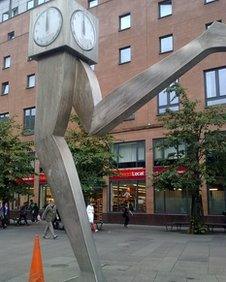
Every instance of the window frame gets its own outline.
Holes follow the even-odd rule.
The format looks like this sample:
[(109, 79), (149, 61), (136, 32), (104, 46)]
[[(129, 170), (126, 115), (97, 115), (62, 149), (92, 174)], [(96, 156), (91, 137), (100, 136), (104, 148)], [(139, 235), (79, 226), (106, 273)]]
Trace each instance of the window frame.
[[(205, 100), (205, 106), (208, 107), (219, 105), (226, 105), (226, 101), (225, 103), (217, 103), (212, 105), (208, 105), (208, 101), (219, 101), (225, 99), (226, 99), (226, 95), (222, 96), (220, 94), (219, 77), (219, 70), (224, 69), (226, 70), (226, 66), (221, 66), (223, 67), (220, 67), (209, 69), (203, 71), (204, 80), (204, 84)], [(216, 95), (216, 97), (212, 97), (208, 98), (207, 95), (207, 86), (206, 77), (206, 73), (211, 72), (214, 71), (215, 73)]]
[(222, 23), (222, 19), (218, 20), (216, 20), (205, 24), (206, 31), (209, 27), (211, 27), (209, 26), (215, 22), (217, 22)]
[[(172, 0), (165, 0), (158, 2), (158, 18), (160, 19), (172, 16), (173, 12), (173, 7)], [(161, 16), (161, 5), (165, 4), (163, 3), (168, 3), (166, 2), (171, 2), (171, 14), (168, 14), (164, 16)]]
[[(23, 111), (23, 134), (26, 135), (32, 135), (34, 134), (35, 122), (36, 111), (36, 107), (34, 106), (32, 107), (24, 108)], [(27, 124), (26, 123), (26, 111), (28, 111), (29, 109), (30, 113), (29, 117), (30, 117), (29, 125), (30, 126), (26, 127)], [(34, 117), (34, 127), (32, 128), (31, 128), (30, 124), (31, 126), (32, 120), (31, 122), (31, 117)], [(32, 115), (32, 110), (35, 109), (35, 115)]]
[[(10, 31), (12, 32), (7, 33), (7, 39), (8, 41), (11, 40), (15, 39), (15, 31)], [(12, 34), (12, 38), (11, 36)]]
[[(4, 96), (9, 94), (10, 90), (10, 85), (9, 81), (4, 82), (2, 83), (1, 96)], [(8, 92), (6, 93), (4, 93), (7, 85), (8, 87)]]
[[(207, 5), (218, 1), (219, 0), (204, 0), (204, 5)], [(208, 1), (209, 1), (209, 2), (208, 3)]]
[[(131, 27), (131, 13), (129, 12), (124, 14), (123, 14), (119, 16), (119, 30), (120, 32), (126, 30), (130, 29)], [(129, 27), (123, 28), (122, 29), (122, 24), (121, 20), (126, 17), (130, 16), (128, 17), (130, 17), (130, 23)]]
[[(5, 21), (9, 20), (10, 16), (9, 11), (5, 12), (2, 14), (2, 22), (6, 22)], [(7, 19), (4, 19), (5, 14), (6, 15), (8, 16)]]
[[(7, 69), (11, 67), (11, 56), (9, 54), (7, 57), (6, 55), (3, 59), (3, 69)], [(9, 62), (9, 66), (6, 66), (7, 59), (10, 59)]]
[[(27, 11), (33, 9), (35, 6), (35, 0), (28, 0), (27, 2), (27, 6), (26, 5), (27, 9), (26, 8)], [(30, 2), (31, 3), (32, 2), (33, 4), (34, 5), (30, 8), (28, 8)]]
[[(27, 89), (34, 88), (36, 85), (36, 76), (34, 72), (33, 74), (27, 75), (27, 82), (26, 87)], [(30, 80), (33, 76), (34, 78), (34, 85), (30, 86), (30, 83), (29, 85)]]
[(18, 6), (13, 8), (12, 9), (12, 14), (11, 12), (12, 17), (14, 17), (18, 15), (19, 11)]
[[(170, 93), (169, 93), (165, 90), (168, 88), (165, 88), (165, 89), (158, 93), (157, 98), (157, 115), (164, 115), (166, 113), (167, 109), (170, 109), (172, 107), (177, 107), (179, 108), (175, 111), (172, 112), (178, 112), (180, 109), (180, 100), (178, 96), (178, 103), (173, 104), (169, 103), (171, 102), (170, 97)], [(165, 92), (167, 96), (167, 103), (165, 107), (165, 105), (161, 106), (163, 105), (160, 106), (160, 98), (159, 100), (161, 92)], [(178, 78), (174, 83), (170, 84), (170, 86), (169, 87), (175, 83), (178, 83), (179, 82)], [(165, 109), (164, 113), (160, 113), (160, 109)]]
[[(98, 6), (99, 5), (99, 1), (97, 0), (88, 0), (88, 8), (92, 8)], [(90, 4), (93, 2), (94, 2), (94, 4)]]
[[(159, 39), (159, 54), (164, 54), (169, 53), (174, 51), (174, 39), (173, 34), (167, 34), (169, 35), (160, 36)], [(166, 51), (162, 51), (162, 45), (161, 43), (163, 39), (168, 38), (171, 37), (172, 39), (172, 49)]]
[(8, 119), (9, 119), (9, 112), (3, 112), (5, 113), (0, 113), (0, 122), (3, 121), (4, 121)]
[[(130, 45), (128, 46), (126, 46), (119, 49), (119, 65), (121, 65), (129, 63), (132, 61), (132, 49)], [(124, 49), (125, 50), (128, 49), (130, 50), (130, 60), (123, 62), (122, 63), (121, 57), (121, 53)]]

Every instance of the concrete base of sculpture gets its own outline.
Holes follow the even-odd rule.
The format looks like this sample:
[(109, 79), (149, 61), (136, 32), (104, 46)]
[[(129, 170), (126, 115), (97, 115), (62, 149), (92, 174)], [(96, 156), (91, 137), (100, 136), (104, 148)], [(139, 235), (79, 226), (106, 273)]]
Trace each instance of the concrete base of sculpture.
[(35, 136), (37, 153), (48, 180), (49, 184), (52, 188), (54, 197), (75, 255), (81, 271), (81, 276), (79, 280), (84, 282), (105, 281), (102, 272), (94, 241), (91, 233), (80, 183), (71, 153), (64, 139), (64, 135), (67, 127), (72, 107), (74, 107), (86, 130), (92, 133), (105, 133), (115, 127), (126, 117), (130, 115), (141, 107), (171, 83), (202, 60), (208, 55), (215, 52), (226, 51), (226, 25), (219, 23), (214, 23), (209, 29), (196, 39), (160, 62), (152, 66), (115, 90), (102, 100), (98, 81), (89, 66), (66, 52), (57, 53), (49, 57), (43, 57), (38, 62), (38, 85), (37, 108)]

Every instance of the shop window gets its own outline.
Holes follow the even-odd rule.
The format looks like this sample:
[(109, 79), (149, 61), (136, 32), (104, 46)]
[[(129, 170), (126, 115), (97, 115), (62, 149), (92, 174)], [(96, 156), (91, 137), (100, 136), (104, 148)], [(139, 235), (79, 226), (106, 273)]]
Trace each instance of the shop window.
[(35, 107), (30, 108), (24, 109), (24, 134), (32, 134), (34, 133), (35, 117), (36, 111)]
[(34, 3), (35, 5), (34, 0), (29, 0), (31, 1), (27, 1), (27, 10), (29, 10), (33, 8), (34, 8)]
[(7, 56), (5, 57), (4, 58), (3, 65), (3, 69), (10, 68), (11, 64), (11, 56)]
[(8, 112), (6, 113), (1, 113), (0, 116), (0, 123), (2, 121), (6, 121), (9, 117), (9, 113)]
[(127, 47), (126, 47), (119, 49), (119, 64), (123, 64), (131, 62), (131, 47), (129, 46)]
[(173, 190), (165, 189), (164, 191), (155, 189), (155, 213), (161, 213), (182, 214), (188, 214), (191, 201), (191, 197), (186, 189), (181, 190), (183, 189)]
[(44, 1), (46, 0), (38, 0), (38, 5), (40, 5), (46, 2)]
[(160, 53), (165, 53), (173, 51), (173, 35), (171, 34), (169, 35), (163, 36), (159, 38), (160, 44)]
[(98, 0), (88, 0), (88, 7), (90, 8), (94, 7), (98, 5)]
[(119, 19), (119, 30), (121, 31), (127, 29), (131, 27), (131, 15), (129, 12), (128, 14), (120, 16)]
[(166, 0), (158, 3), (159, 9), (159, 18), (161, 18), (172, 15), (172, 1), (170, 0)]
[(226, 187), (222, 186), (218, 185), (220, 186), (212, 186), (208, 187), (208, 198), (209, 210), (209, 214), (218, 215), (222, 215), (222, 213), (226, 211)]
[[(210, 22), (206, 24), (205, 25), (206, 29), (207, 29), (215, 22)], [(222, 22), (222, 20), (217, 20), (217, 22)]]
[(9, 12), (6, 12), (2, 14), (2, 20), (3, 22), (9, 19)]
[(131, 142), (119, 143), (114, 144), (113, 149), (114, 155), (115, 153), (115, 158), (116, 164), (118, 168), (142, 167), (145, 167), (145, 142), (143, 141), (139, 141), (135, 142)]
[(110, 187), (111, 187), (110, 200), (111, 202), (110, 207), (110, 211), (115, 212), (120, 212), (122, 211), (125, 204), (127, 204), (132, 212), (138, 212), (145, 213), (146, 211), (146, 189), (145, 182), (143, 181), (131, 181), (127, 180), (129, 181), (112, 181)]
[[(167, 111), (165, 110), (175, 111), (179, 111), (179, 98), (180, 97), (176, 96), (175, 92), (168, 92), (167, 89), (165, 89), (159, 93), (158, 96), (158, 114), (163, 114)], [(169, 85), (172, 86), (173, 84)]]
[(225, 68), (221, 68), (210, 70), (204, 71), (205, 85), (206, 106), (210, 106), (222, 104), (226, 104), (226, 68), (224, 67)]
[(10, 88), (9, 82), (5, 82), (3, 83), (2, 84), (2, 95), (5, 95), (9, 94)]
[(15, 38), (15, 33), (13, 30), (11, 33), (10, 31), (7, 35), (7, 40), (11, 40)]
[(31, 74), (33, 75), (28, 75), (27, 78), (27, 88), (31, 88), (35, 87), (35, 74)]
[(171, 146), (167, 147), (164, 143), (165, 143), (165, 139), (163, 138), (161, 139), (157, 139), (153, 141), (154, 153), (154, 166), (163, 166), (174, 162), (174, 160), (180, 158), (184, 156), (185, 154), (186, 147), (184, 143), (179, 144), (176, 146), (175, 147)]

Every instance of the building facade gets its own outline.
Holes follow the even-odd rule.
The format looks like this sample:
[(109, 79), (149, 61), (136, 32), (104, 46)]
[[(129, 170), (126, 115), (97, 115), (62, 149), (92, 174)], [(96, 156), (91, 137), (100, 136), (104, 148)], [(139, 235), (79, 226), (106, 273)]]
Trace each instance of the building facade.
[[(100, 31), (99, 46), (99, 63), (93, 68), (99, 81), (103, 97), (124, 82), (180, 48), (202, 33), (214, 21), (226, 22), (226, 2), (222, 0), (132, 0), (79, 0), (92, 13), (99, 18)], [(169, 108), (175, 111), (179, 111), (179, 101), (163, 91), (112, 131), (115, 138), (114, 150), (121, 156), (117, 159), (118, 173), (109, 179), (108, 187), (104, 191), (100, 202), (104, 219), (110, 222), (118, 222), (122, 220), (121, 213), (122, 204), (127, 196), (134, 212), (133, 223), (161, 224), (166, 218), (184, 217), (189, 212), (189, 196), (183, 191), (156, 191), (152, 185), (152, 173), (160, 169), (161, 160), (168, 157), (172, 148), (165, 150), (159, 150), (156, 145), (163, 140), (165, 132), (158, 122), (158, 116), (162, 114)], [(2, 90), (0, 98), (0, 118), (14, 116), (24, 127), (24, 138), (33, 140), (33, 132), (35, 112), (36, 80), (36, 62), (27, 60), (29, 10), (41, 5), (46, 1), (4, 0), (0, 2), (0, 54), (2, 62), (0, 73)], [(178, 79), (187, 92), (190, 99), (198, 99), (200, 109), (219, 104), (226, 104), (226, 53), (217, 53), (209, 56), (191, 70)], [(205, 215), (220, 218), (226, 206), (226, 197), (224, 187), (202, 187), (202, 195)], [(48, 186), (42, 181), (40, 186), (38, 177), (33, 178), (35, 194), (41, 206), (45, 199), (45, 195), (51, 197)], [(36, 171), (40, 171), (37, 163)]]

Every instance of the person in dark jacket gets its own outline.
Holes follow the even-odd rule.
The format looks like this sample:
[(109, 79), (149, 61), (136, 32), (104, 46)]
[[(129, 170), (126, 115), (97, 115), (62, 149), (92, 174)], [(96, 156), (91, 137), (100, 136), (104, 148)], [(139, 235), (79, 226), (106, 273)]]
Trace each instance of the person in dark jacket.
[(130, 219), (130, 215), (134, 215), (133, 214), (129, 208), (128, 204), (125, 204), (123, 209), (123, 213), (122, 215), (124, 218), (124, 227), (126, 227), (127, 229)]
[(5, 229), (9, 223), (9, 210), (8, 203), (3, 203), (1, 210), (2, 219), (1, 220), (2, 224), (2, 228)]
[(34, 203), (34, 205), (31, 212), (32, 216), (32, 222), (37, 222), (38, 220), (39, 208), (37, 204), (38, 203)]
[(28, 225), (29, 225), (27, 221), (27, 216), (28, 206), (28, 202), (25, 202), (21, 208), (20, 209), (20, 213), (19, 218), (17, 222), (17, 224), (21, 224), (21, 221), (24, 220), (25, 224)]

